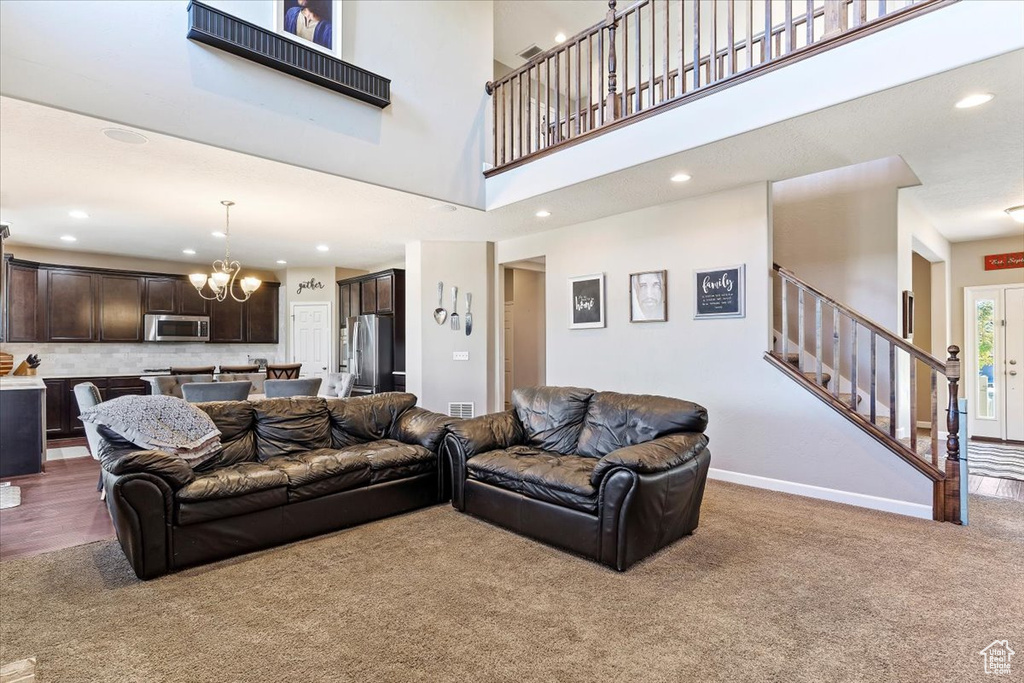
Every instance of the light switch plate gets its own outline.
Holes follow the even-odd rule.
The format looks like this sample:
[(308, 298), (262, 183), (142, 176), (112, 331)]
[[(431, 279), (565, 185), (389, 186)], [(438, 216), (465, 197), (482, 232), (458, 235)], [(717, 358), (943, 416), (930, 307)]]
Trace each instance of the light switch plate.
[(461, 352), (457, 351), (453, 353), (453, 361), (469, 361), (469, 351), (463, 351)]

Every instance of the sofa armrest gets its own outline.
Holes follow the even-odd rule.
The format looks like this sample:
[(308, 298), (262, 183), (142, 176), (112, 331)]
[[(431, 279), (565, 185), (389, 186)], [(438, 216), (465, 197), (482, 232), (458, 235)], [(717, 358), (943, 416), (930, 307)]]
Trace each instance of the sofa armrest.
[(458, 446), (463, 460), (468, 459), (480, 453), (507, 448), (524, 443), (524, 436), (522, 426), (514, 412), (511, 410), (464, 420), (453, 421), (449, 426), (449, 441), (454, 441)]
[(441, 440), (454, 418), (419, 407), (412, 407), (401, 414), (392, 428), (391, 437), (403, 443), (419, 445), (433, 452), (438, 452)]
[(698, 456), (707, 447), (709, 440), (706, 434), (689, 432), (672, 434), (647, 442), (618, 449), (602, 457), (595, 467), (591, 475), (591, 485), (598, 486), (605, 474), (611, 470), (620, 467), (642, 474), (648, 474), (666, 471), (679, 466)]
[(192, 482), (195, 476), (189, 464), (181, 458), (163, 451), (101, 447), (99, 457), (103, 470), (112, 475), (124, 475), (138, 473), (154, 475), (164, 481), (175, 491)]

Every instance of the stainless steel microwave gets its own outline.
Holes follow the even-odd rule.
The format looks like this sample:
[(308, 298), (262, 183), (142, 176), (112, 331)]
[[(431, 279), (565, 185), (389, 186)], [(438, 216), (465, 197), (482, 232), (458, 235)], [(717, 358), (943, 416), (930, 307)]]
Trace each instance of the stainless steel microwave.
[(145, 318), (145, 340), (156, 342), (204, 342), (210, 340), (210, 316), (191, 316), (147, 314)]

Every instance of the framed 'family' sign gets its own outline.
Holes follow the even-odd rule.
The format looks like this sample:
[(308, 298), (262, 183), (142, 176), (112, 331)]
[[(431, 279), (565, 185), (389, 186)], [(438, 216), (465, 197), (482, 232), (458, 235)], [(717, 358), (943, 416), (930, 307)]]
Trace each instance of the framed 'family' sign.
[(604, 274), (596, 274), (569, 278), (570, 311), (569, 322), (569, 329), (603, 328), (606, 324), (605, 317), (605, 307)]
[(695, 271), (695, 290), (694, 319), (729, 318), (741, 318), (745, 316), (745, 264), (729, 267)]

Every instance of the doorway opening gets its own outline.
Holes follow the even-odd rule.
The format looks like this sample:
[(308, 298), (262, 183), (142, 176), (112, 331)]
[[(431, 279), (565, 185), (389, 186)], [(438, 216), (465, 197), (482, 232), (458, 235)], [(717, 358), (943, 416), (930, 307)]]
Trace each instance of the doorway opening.
[(501, 376), (504, 409), (510, 409), (512, 392), (515, 388), (544, 385), (546, 381), (546, 355), (545, 256), (533, 258), (503, 264), (503, 327), (501, 356), (503, 365)]

